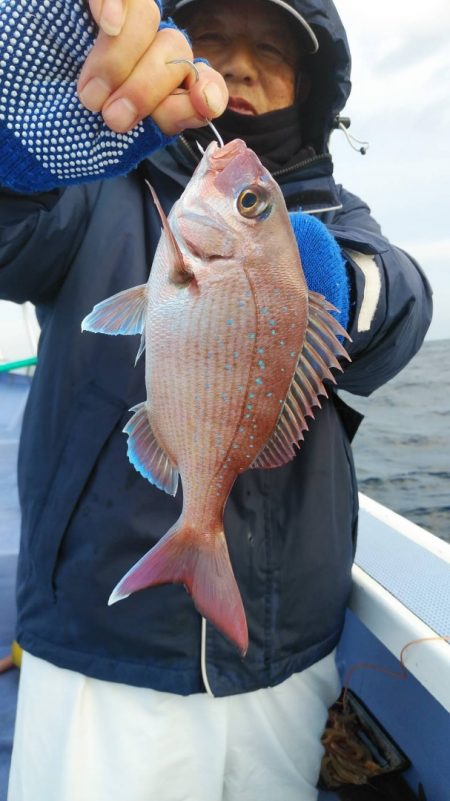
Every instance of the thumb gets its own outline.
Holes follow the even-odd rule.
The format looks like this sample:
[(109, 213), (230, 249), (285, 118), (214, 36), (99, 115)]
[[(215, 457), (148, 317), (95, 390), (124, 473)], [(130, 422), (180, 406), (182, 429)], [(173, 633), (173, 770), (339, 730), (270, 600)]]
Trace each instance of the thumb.
[(89, 0), (90, 9), (95, 21), (101, 30), (106, 34), (110, 36), (115, 36), (119, 35), (125, 23), (127, 8), (127, 0)]

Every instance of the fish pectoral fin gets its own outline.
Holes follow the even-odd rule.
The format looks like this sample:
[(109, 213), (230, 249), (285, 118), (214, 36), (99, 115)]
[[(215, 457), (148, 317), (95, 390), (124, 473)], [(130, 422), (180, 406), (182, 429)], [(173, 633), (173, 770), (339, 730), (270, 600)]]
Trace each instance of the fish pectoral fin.
[(345, 330), (330, 312), (336, 310), (322, 295), (309, 291), (309, 317), (303, 346), (294, 376), (275, 428), (271, 436), (252, 464), (251, 468), (269, 468), (281, 466), (292, 460), (295, 455), (294, 445), (298, 446), (304, 438), (303, 432), (308, 429), (307, 416), (314, 418), (313, 406), (321, 406), (318, 396), (328, 396), (323, 381), (327, 379), (336, 384), (331, 368), (343, 371), (337, 356), (350, 360), (349, 355), (337, 337), (350, 338)]
[(145, 322), (145, 314), (147, 303), (147, 283), (120, 292), (94, 306), (93, 310), (83, 319), (81, 326), (82, 331), (96, 332), (112, 335), (128, 335), (143, 334)]
[(238, 648), (243, 657), (248, 649), (248, 633), (245, 613), (240, 593), (233, 572), (223, 531), (205, 536), (178, 521), (150, 551), (141, 558), (121, 580), (112, 592), (109, 601), (110, 605), (129, 596), (130, 594), (148, 587), (169, 583), (183, 584), (191, 596), (199, 613), (208, 620)]
[(157, 440), (153, 432), (148, 415), (147, 403), (144, 402), (130, 409), (135, 412), (123, 431), (128, 435), (128, 458), (138, 472), (157, 487), (174, 496), (177, 492), (179, 475), (177, 468), (172, 463), (169, 457)]

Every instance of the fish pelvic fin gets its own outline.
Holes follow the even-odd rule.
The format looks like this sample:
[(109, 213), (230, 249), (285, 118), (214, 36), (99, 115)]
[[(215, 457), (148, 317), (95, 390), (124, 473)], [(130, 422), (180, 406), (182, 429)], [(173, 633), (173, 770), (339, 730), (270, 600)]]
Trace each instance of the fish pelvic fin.
[(255, 468), (271, 468), (281, 466), (292, 460), (295, 455), (294, 445), (299, 446), (304, 437), (304, 431), (308, 429), (307, 417), (314, 418), (313, 406), (321, 406), (319, 397), (328, 395), (324, 382), (325, 378), (335, 385), (336, 380), (330, 369), (343, 370), (341, 362), (337, 357), (350, 361), (350, 357), (338, 338), (350, 339), (349, 335), (331, 313), (337, 310), (321, 294), (309, 291), (309, 317), (303, 346), (291, 384), (273, 433), (250, 467)]
[(132, 408), (133, 415), (123, 430), (128, 436), (128, 446), (127, 453), (130, 462), (141, 475), (157, 487), (175, 497), (178, 487), (179, 474), (176, 467), (171, 461), (168, 455), (158, 441), (152, 429), (148, 413), (148, 404), (144, 402)]
[(82, 320), (81, 330), (112, 335), (130, 335), (143, 334), (145, 323), (145, 315), (147, 304), (147, 283), (120, 292), (94, 306), (93, 310)]
[(151, 550), (139, 560), (121, 580), (112, 592), (108, 603), (111, 605), (137, 591), (153, 586), (169, 583), (183, 584), (191, 596), (198, 612), (210, 622), (236, 646), (242, 656), (246, 654), (248, 646), (248, 633), (245, 613), (240, 593), (232, 569), (225, 537), (223, 530), (212, 534), (204, 535), (192, 528), (178, 521)]

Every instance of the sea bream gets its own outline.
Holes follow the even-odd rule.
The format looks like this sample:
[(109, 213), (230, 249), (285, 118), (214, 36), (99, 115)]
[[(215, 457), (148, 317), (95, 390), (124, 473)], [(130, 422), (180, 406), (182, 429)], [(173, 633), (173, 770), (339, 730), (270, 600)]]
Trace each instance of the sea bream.
[(112, 591), (110, 604), (149, 586), (167, 583), (184, 583), (198, 611), (234, 643), (244, 656), (249, 643), (245, 612), (229, 558), (223, 523), (224, 507), (237, 475), (251, 468), (275, 468), (293, 459), (319, 395), (325, 395), (324, 379), (334, 381), (331, 368), (342, 369), (338, 357), (349, 358), (338, 337), (348, 336), (330, 312), (334, 310), (323, 296), (308, 291), (295, 238), (281, 190), (255, 154), (239, 139), (222, 146), (210, 144), (186, 189), (167, 219), (154, 195), (164, 225), (147, 284), (124, 291), (98, 304), (82, 323), (83, 330), (113, 334), (142, 334), (140, 353), (145, 347), (147, 400), (135, 407), (127, 427), (129, 460), (142, 475), (159, 488), (175, 496), (180, 476), (183, 488), (182, 516), (153, 548), (135, 564)]

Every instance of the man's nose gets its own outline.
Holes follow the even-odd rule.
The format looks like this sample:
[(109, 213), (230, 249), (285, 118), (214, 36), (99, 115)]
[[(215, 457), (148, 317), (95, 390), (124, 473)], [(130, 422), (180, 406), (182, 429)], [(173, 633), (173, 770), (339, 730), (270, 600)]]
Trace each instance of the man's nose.
[(222, 62), (220, 71), (226, 81), (233, 81), (251, 84), (257, 79), (258, 73), (258, 69), (257, 60), (252, 47), (236, 39), (226, 54)]

